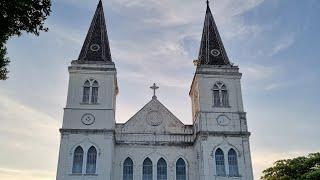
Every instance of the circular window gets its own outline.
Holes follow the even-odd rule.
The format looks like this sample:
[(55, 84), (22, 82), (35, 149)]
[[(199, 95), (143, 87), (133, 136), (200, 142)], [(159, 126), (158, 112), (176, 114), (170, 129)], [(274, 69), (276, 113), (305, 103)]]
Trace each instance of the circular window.
[(161, 114), (157, 111), (150, 111), (147, 115), (146, 119), (148, 124), (152, 126), (157, 126), (161, 124), (163, 120), (163, 118)]
[(94, 51), (98, 51), (100, 48), (101, 47), (97, 44), (93, 44), (90, 46), (90, 50)]
[(216, 57), (220, 55), (220, 51), (216, 49), (212, 49), (214, 50), (211, 50), (211, 54)]

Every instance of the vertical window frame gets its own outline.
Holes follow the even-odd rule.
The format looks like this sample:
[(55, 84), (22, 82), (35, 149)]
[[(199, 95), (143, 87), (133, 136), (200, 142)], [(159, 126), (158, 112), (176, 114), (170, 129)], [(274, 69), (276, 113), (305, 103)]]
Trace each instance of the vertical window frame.
[(226, 176), (225, 161), (224, 153), (222, 149), (220, 148), (218, 148), (215, 152), (215, 162), (216, 172), (216, 176), (220, 176), (224, 177)]
[[(187, 165), (186, 161), (182, 158), (179, 158), (176, 162), (176, 180), (187, 180)], [(181, 162), (183, 164), (178, 164)], [(182, 173), (181, 171), (182, 169)]]
[[(81, 174), (83, 173), (84, 151), (82, 147), (81, 146), (77, 146), (73, 152), (73, 157), (72, 170), (72, 174)], [(81, 166), (79, 167), (76, 166)]]
[(239, 172), (238, 159), (237, 153), (232, 147), (228, 152), (228, 160), (229, 172), (229, 176), (232, 177), (238, 177), (240, 176)]
[(143, 162), (142, 173), (142, 180), (153, 180), (153, 164), (150, 158), (146, 158)]
[(87, 153), (86, 168), (86, 174), (96, 174), (97, 172), (97, 149), (93, 146), (92, 146), (88, 149)]
[(126, 180), (133, 180), (134, 169), (134, 165), (132, 159), (129, 157), (127, 157), (123, 163), (123, 178), (121, 179)]
[(168, 166), (166, 160), (164, 158), (160, 158), (157, 163), (157, 180), (168, 180)]
[(99, 84), (97, 80), (93, 79), (88, 79), (90, 80), (86, 80), (83, 86), (83, 93), (82, 100), (82, 104), (98, 104), (99, 100)]
[(212, 89), (213, 97), (213, 107), (220, 107), (225, 108), (230, 107), (229, 100), (229, 90), (228, 90), (226, 85), (222, 82), (216, 82), (213, 87)]

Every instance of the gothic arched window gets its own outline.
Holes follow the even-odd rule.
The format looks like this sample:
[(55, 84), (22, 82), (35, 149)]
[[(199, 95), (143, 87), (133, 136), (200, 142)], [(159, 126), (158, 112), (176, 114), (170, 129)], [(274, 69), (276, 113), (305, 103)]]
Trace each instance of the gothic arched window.
[(221, 82), (219, 82), (215, 84), (213, 88), (213, 92), (214, 104), (215, 107), (228, 107), (229, 105), (228, 96), (228, 92), (226, 86)]
[(96, 148), (92, 146), (92, 147), (89, 148), (87, 155), (86, 173), (89, 174), (95, 174), (96, 172), (96, 164), (97, 156), (97, 152)]
[(153, 178), (153, 171), (152, 167), (153, 169), (152, 161), (148, 158), (146, 158), (143, 163), (143, 180), (152, 180)]
[(234, 149), (230, 149), (228, 153), (228, 157), (229, 171), (229, 176), (234, 177), (240, 176), (239, 175), (238, 166), (237, 155), (235, 150)]
[(98, 101), (98, 89), (99, 85), (97, 81), (94, 81), (92, 84), (92, 90), (91, 103), (97, 103)]
[(215, 158), (216, 168), (216, 172), (217, 176), (224, 176), (226, 175), (225, 168), (224, 154), (222, 150), (219, 148), (218, 148), (215, 153)]
[(89, 103), (90, 95), (90, 87), (91, 85), (88, 79), (84, 84), (83, 93), (83, 103)]
[(166, 161), (162, 158), (158, 161), (157, 166), (157, 180), (167, 180), (167, 165)]
[(123, 180), (133, 180), (133, 160), (132, 162), (131, 158), (128, 157), (124, 162), (123, 167)]
[(185, 161), (181, 158), (179, 159), (178, 160), (176, 164), (176, 180), (186, 180), (186, 165)]
[(73, 156), (73, 162), (72, 173), (75, 174), (80, 174), (82, 173), (83, 161), (83, 153), (84, 153), (83, 149), (79, 146), (75, 149)]
[(83, 88), (83, 98), (82, 102), (87, 104), (90, 103), (94, 104), (98, 103), (98, 93), (99, 83), (95, 80), (92, 79), (85, 81)]

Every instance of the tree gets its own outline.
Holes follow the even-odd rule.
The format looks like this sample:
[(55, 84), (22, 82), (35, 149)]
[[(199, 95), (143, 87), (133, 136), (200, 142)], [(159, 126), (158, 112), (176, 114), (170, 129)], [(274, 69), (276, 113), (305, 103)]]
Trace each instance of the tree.
[(40, 31), (48, 31), (48, 28), (44, 27), (44, 22), (50, 14), (51, 10), (51, 0), (0, 0), (0, 80), (4, 80), (7, 79), (8, 70), (7, 67), (10, 61), (8, 57), (6, 57), (7, 53), (6, 43), (10, 37), (15, 36), (20, 36), (24, 32), (31, 33), (39, 37)]
[(309, 156), (303, 157), (298, 157), (293, 159), (281, 160), (275, 162), (274, 166), (267, 169), (263, 171), (263, 176), (260, 178), (263, 180), (320, 180), (320, 153), (316, 153), (312, 154), (307, 155)]

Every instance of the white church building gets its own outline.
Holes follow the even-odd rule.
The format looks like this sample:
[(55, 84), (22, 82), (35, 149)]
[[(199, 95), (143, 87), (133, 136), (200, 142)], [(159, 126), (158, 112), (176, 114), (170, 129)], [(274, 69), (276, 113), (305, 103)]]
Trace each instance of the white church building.
[[(61, 140), (56, 180), (253, 180), (253, 176), (249, 142), (250, 133), (247, 128), (246, 112), (244, 112), (241, 89), (241, 74), (238, 67), (230, 63), (208, 3), (205, 18), (198, 60), (194, 61), (196, 67), (189, 94), (191, 99), (191, 105), (193, 125), (185, 125), (158, 100), (155, 93), (151, 100), (139, 111), (125, 123), (121, 124), (116, 122), (115, 116), (116, 108), (116, 99), (118, 92), (116, 62), (112, 60), (103, 9), (101, 0), (98, 5), (86, 38), (78, 59), (73, 61), (69, 67), (69, 81), (67, 101), (64, 111), (63, 124), (60, 130)], [(155, 91), (158, 87), (154, 84), (151, 88)]]

